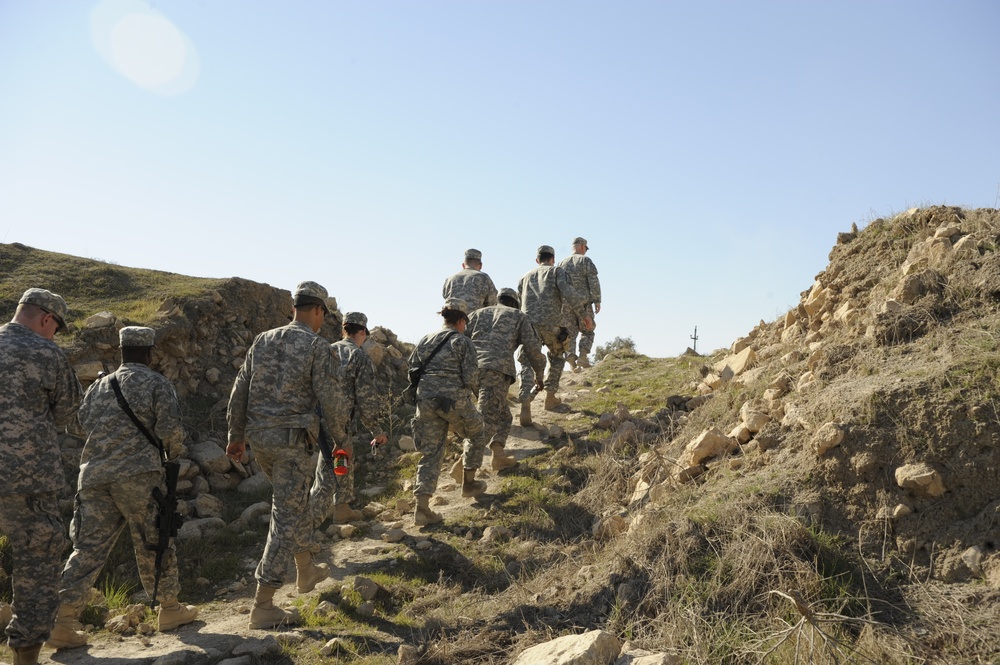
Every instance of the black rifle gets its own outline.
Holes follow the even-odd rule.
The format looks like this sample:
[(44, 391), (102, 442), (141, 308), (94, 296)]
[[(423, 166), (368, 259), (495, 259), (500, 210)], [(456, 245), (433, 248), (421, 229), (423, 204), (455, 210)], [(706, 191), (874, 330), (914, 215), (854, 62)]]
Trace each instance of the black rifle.
[(154, 588), (150, 605), (150, 609), (155, 609), (159, 583), (163, 568), (163, 556), (169, 549), (170, 539), (176, 537), (179, 529), (183, 523), (183, 518), (177, 511), (178, 502), (177, 493), (177, 486), (180, 467), (179, 463), (171, 461), (164, 463), (166, 487), (166, 494), (158, 486), (153, 488), (152, 495), (158, 507), (158, 511), (155, 524), (157, 529), (158, 538), (155, 545), (146, 544), (147, 549), (156, 553), (155, 562)]
[(159, 583), (162, 573), (163, 556), (169, 548), (171, 538), (176, 536), (184, 520), (177, 510), (178, 501), (176, 492), (180, 466), (178, 462), (168, 462), (162, 442), (150, 432), (134, 413), (125, 399), (116, 375), (112, 374), (109, 380), (120, 406), (136, 427), (158, 451), (160, 459), (165, 471), (167, 490), (165, 494), (158, 486), (153, 488), (152, 495), (158, 507), (158, 511), (155, 523), (158, 535), (156, 544), (145, 544), (146, 549), (156, 553), (155, 562), (154, 588), (150, 604), (150, 609), (155, 609)]

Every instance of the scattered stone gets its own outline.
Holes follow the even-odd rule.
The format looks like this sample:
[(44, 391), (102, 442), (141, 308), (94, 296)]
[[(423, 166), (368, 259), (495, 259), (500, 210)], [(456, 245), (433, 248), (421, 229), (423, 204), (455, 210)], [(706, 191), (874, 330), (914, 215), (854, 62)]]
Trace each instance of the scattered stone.
[(895, 470), (895, 479), (899, 487), (910, 490), (919, 496), (934, 497), (941, 496), (946, 490), (939, 472), (925, 463), (916, 463), (902, 466)]
[(406, 531), (400, 528), (392, 528), (381, 534), (381, 538), (384, 542), (391, 543), (397, 543), (403, 540), (407, 535)]
[(811, 444), (813, 449), (818, 456), (823, 456), (830, 450), (835, 447), (840, 445), (844, 438), (845, 434), (841, 425), (834, 422), (828, 422), (819, 428), (812, 438)]
[(705, 429), (698, 437), (689, 442), (678, 460), (678, 464), (683, 468), (696, 466), (708, 459), (732, 452), (737, 446), (737, 442), (733, 439), (724, 435), (717, 428)]
[(592, 532), (595, 537), (601, 540), (607, 540), (615, 537), (627, 531), (629, 524), (628, 520), (621, 515), (616, 514), (605, 517), (599, 518), (592, 527)]
[(321, 656), (328, 657), (341, 652), (345, 652), (350, 653), (348, 646), (341, 638), (334, 638), (326, 642), (319, 652)]
[(398, 439), (397, 445), (400, 450), (404, 452), (412, 452), (416, 451), (415, 441), (412, 436), (407, 435), (403, 435)]
[(512, 535), (511, 531), (505, 527), (501, 526), (489, 526), (484, 530), (482, 538), (483, 542), (494, 542), (510, 538)]
[(621, 647), (619, 640), (611, 633), (599, 630), (595, 630), (578, 635), (566, 635), (526, 649), (513, 661), (513, 665), (604, 665), (613, 662), (618, 655)]
[(418, 648), (405, 644), (399, 646), (397, 653), (397, 665), (416, 665), (420, 659)]

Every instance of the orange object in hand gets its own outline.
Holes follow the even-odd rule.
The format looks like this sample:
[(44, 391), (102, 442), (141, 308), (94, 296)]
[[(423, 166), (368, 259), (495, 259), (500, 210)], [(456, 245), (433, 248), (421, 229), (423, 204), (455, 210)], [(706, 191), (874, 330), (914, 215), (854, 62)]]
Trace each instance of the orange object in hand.
[(348, 473), (349, 455), (343, 448), (337, 448), (333, 454), (333, 461), (334, 473), (337, 475), (345, 475)]

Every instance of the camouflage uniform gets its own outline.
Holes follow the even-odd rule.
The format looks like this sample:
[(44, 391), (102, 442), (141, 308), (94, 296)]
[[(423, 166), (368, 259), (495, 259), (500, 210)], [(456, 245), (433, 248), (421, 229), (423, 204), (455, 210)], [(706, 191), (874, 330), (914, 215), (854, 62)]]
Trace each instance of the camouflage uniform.
[(572, 254), (561, 261), (558, 266), (563, 269), (580, 300), (575, 307), (567, 303), (564, 308), (564, 316), (569, 333), (567, 349), (567, 355), (577, 356), (577, 335), (580, 335), (579, 348), (579, 357), (588, 356), (593, 348), (595, 337), (593, 326), (590, 331), (584, 330), (584, 319), (589, 317), (591, 323), (595, 322), (594, 304), (599, 306), (602, 300), (597, 268), (589, 257), (579, 254)]
[(543, 373), (545, 368), (545, 357), (541, 351), (541, 342), (526, 315), (521, 311), (505, 305), (497, 305), (480, 309), (471, 314), (466, 332), (476, 348), (480, 375), (479, 408), (483, 418), (486, 432), (484, 439), (490, 444), (504, 445), (509, 434), (512, 421), (511, 411), (507, 401), (508, 390), (517, 375), (513, 355), (519, 345), (536, 373)]
[(463, 447), (463, 465), (465, 469), (477, 469), (482, 463), (485, 442), (483, 420), (472, 401), (472, 396), (479, 388), (479, 375), (476, 350), (471, 340), (451, 327), (446, 326), (441, 330), (423, 337), (409, 357), (410, 367), (422, 364), (445, 336), (452, 335), (425, 367), (417, 391), (417, 408), (412, 425), (416, 446), (422, 455), (418, 465), (415, 495), (432, 495), (437, 487), (449, 427), (465, 439)]
[(367, 353), (350, 338), (345, 338), (330, 346), (335, 358), (339, 360), (341, 373), (340, 380), (344, 400), (350, 409), (347, 433), (343, 447), (349, 456), (348, 474), (339, 477), (334, 474), (328, 460), (320, 459), (317, 465), (316, 476), (311, 492), (311, 500), (317, 512), (317, 524), (322, 522), (329, 510), (331, 493), (336, 504), (350, 503), (354, 498), (354, 477), (356, 462), (353, 443), (363, 427), (375, 438), (381, 433), (378, 424), (378, 400), (373, 363)]
[[(565, 363), (565, 354), (568, 344), (568, 333), (563, 315), (564, 305), (579, 301), (565, 272), (559, 266), (541, 265), (522, 277), (518, 285), (522, 311), (527, 315), (542, 343), (547, 348), (548, 372), (544, 381), (544, 389), (553, 393), (558, 390)], [(521, 382), (519, 398), (522, 403), (531, 401), (536, 374), (523, 347), (518, 357)], [(548, 250), (552, 247), (542, 246)]]
[(456, 298), (466, 303), (469, 313), (483, 307), (497, 305), (497, 290), (492, 280), (487, 273), (474, 269), (466, 268), (445, 279), (442, 291), (444, 299)]
[[(169, 460), (185, 454), (185, 433), (175, 392), (169, 380), (142, 363), (125, 362), (114, 374), (101, 378), (88, 388), (78, 414), (79, 423), (88, 436), (81, 457), (78, 487), (70, 533), (75, 547), (63, 570), (60, 603), (77, 606), (84, 601), (124, 528), (128, 526), (134, 547), (140, 579), (147, 594), (153, 596), (156, 554), (147, 547), (156, 545), (158, 538), (156, 519), (158, 507), (152, 497), (153, 487), (165, 488), (160, 452), (135, 425), (119, 404), (111, 384), (111, 377), (117, 377), (123, 396), (135, 415), (161, 443)], [(180, 590), (174, 543), (172, 539), (162, 561), (162, 572), (157, 592), (158, 600), (176, 599)]]
[(273, 487), (272, 516), (266, 547), (254, 575), (261, 586), (282, 587), (291, 555), (313, 549), (310, 492), (314, 474), (313, 448), (318, 439), (320, 420), (319, 405), (329, 431), (339, 446), (345, 442), (348, 413), (339, 382), (339, 365), (327, 342), (299, 320), (263, 333), (256, 338), (234, 383), (228, 409), (229, 442), (247, 442)]
[(10, 646), (19, 648), (40, 644), (48, 638), (53, 625), (58, 599), (59, 576), (66, 539), (57, 503), (58, 494), (65, 484), (57, 438), (59, 430), (70, 423), (80, 403), (82, 390), (64, 352), (54, 343), (22, 324), (11, 322), (0, 327), (0, 379), (4, 387), (0, 394), (0, 465), (4, 479), (0, 486), (0, 531), (8, 536), (13, 557), (12, 579), (14, 615), (7, 628)]

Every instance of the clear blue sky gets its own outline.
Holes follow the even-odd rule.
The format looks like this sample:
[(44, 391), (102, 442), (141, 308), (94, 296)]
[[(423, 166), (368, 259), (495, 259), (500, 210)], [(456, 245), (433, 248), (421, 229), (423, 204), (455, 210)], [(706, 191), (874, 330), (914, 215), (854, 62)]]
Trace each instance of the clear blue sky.
[(259, 2), (205, 0), (66, 2), (0, 0), (0, 240), (140, 267), (207, 277), (239, 276), (290, 289), (303, 278), (322, 282), (345, 310), (360, 310), (411, 342), (438, 326), (441, 281), (460, 267), (464, 248), (478, 247), (497, 286), (512, 286), (533, 264), (537, 245), (550, 244), (564, 257), (574, 236), (586, 236), (602, 279), (605, 305), (598, 319), (597, 344), (629, 335), (646, 355), (671, 356), (683, 352), (696, 325), (704, 352), (724, 345), (792, 307), (822, 269), (838, 232), (913, 206), (935, 204), (996, 208), (1000, 171), (1000, 2), (984, 1), (710, 2), (473, 1)]

